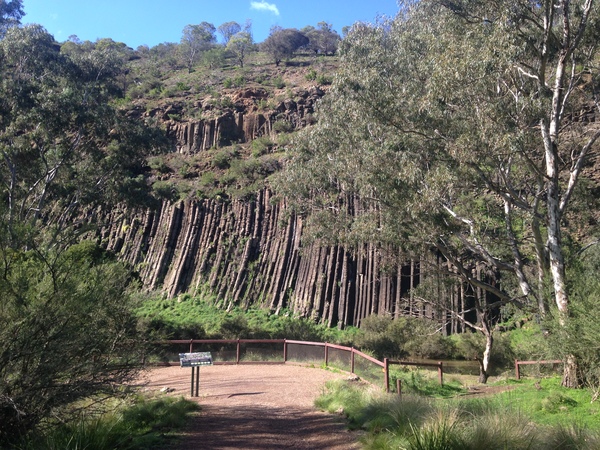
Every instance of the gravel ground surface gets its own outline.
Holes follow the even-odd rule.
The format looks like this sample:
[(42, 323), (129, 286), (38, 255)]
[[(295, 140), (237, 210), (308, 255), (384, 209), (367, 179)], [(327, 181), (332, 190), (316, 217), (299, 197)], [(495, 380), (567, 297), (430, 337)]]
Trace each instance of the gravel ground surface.
[[(200, 396), (192, 399), (200, 404), (202, 409), (192, 417), (178, 439), (164, 450), (192, 450), (197, 449), (218, 450), (249, 449), (262, 450), (287, 449), (316, 450), (320, 449), (343, 450), (359, 449), (358, 434), (347, 430), (343, 418), (318, 411), (314, 406), (314, 400), (320, 395), (327, 380), (348, 378), (348, 374), (335, 373), (320, 369), (287, 364), (283, 365), (225, 365), (205, 366), (200, 369)], [(153, 369), (147, 372), (144, 380), (147, 390), (157, 391), (163, 388), (174, 389), (169, 394), (190, 397), (191, 368), (166, 367)]]

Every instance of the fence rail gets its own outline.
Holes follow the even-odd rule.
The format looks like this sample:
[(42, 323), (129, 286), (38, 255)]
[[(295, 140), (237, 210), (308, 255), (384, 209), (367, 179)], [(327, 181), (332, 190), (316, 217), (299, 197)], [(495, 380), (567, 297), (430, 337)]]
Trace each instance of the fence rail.
[[(431, 367), (436, 367), (438, 370), (438, 379), (441, 387), (443, 384), (443, 362), (431, 363), (427, 363), (407, 361), (402, 361), (390, 360), (386, 357), (384, 360), (386, 374), (389, 374), (389, 365), (403, 365), (408, 366)], [(389, 392), (389, 382), (388, 380), (386, 392)], [(400, 390), (398, 388), (398, 393)]]
[[(290, 362), (322, 362), (327, 367), (335, 367), (357, 375), (375, 385), (380, 385), (389, 393), (389, 365), (396, 364), (427, 367), (432, 366), (438, 368), (440, 384), (443, 384), (443, 366), (441, 362), (435, 364), (388, 360), (381, 361), (354, 348), (323, 342), (318, 342), (282, 339), (192, 339), (190, 340), (171, 340), (158, 342), (157, 344), (171, 346), (176, 345), (181, 346), (191, 353), (202, 350), (207, 351), (206, 346), (219, 346), (219, 350), (215, 351), (213, 357), (213, 364), (284, 364)], [(260, 359), (249, 361), (244, 359), (248, 352), (248, 345), (258, 345), (263, 344), (271, 347), (270, 360)], [(176, 364), (175, 360), (169, 361), (167, 354), (165, 364)], [(227, 345), (231, 350), (227, 351), (223, 350)], [(173, 353), (173, 358), (178, 355)], [(254, 351), (260, 350), (254, 347)], [(256, 355), (260, 357), (265, 355)]]
[(564, 362), (561, 360), (551, 360), (529, 361), (523, 361), (515, 360), (515, 375), (517, 380), (520, 380), (521, 376), (520, 366), (523, 365), (545, 365), (550, 364), (554, 365), (557, 364), (561, 364)]

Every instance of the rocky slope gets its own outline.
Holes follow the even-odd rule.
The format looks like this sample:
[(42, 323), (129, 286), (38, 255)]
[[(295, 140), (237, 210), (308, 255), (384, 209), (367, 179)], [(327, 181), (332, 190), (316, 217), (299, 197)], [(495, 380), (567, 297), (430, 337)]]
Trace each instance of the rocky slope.
[[(222, 306), (259, 304), (275, 311), (285, 308), (332, 326), (358, 325), (361, 319), (371, 314), (398, 313), (412, 307), (401, 300), (418, 279), (418, 264), (392, 260), (379, 249), (366, 245), (357, 250), (349, 251), (339, 247), (302, 246), (303, 220), (289, 211), (285, 201), (273, 201), (273, 194), (265, 187), (249, 199), (189, 198), (177, 201), (164, 200), (158, 209), (135, 211), (125, 210), (99, 214), (94, 220), (105, 224), (100, 231), (100, 237), (105, 246), (135, 267), (146, 289), (161, 291), (171, 297), (184, 293), (207, 292), (214, 294)], [(273, 110), (260, 112), (255, 106), (267, 94), (255, 89), (241, 90), (232, 96), (233, 108), (212, 119), (188, 120), (172, 120), (182, 112), (178, 104), (142, 113), (148, 117), (155, 116), (163, 120), (173, 144), (173, 154), (197, 155), (220, 146), (248, 142), (261, 136), (272, 134), (275, 122), (284, 120), (296, 129), (305, 126), (324, 91), (317, 87), (298, 91), (293, 99), (282, 100)], [(415, 313), (433, 312), (414, 306)], [(200, 103), (194, 106), (200, 109), (204, 106)]]

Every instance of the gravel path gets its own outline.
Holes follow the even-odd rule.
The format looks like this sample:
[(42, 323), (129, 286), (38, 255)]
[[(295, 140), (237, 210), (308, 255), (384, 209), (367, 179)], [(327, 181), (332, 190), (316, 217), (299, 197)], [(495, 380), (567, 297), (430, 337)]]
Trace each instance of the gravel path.
[[(259, 450), (284, 449), (316, 450), (320, 449), (341, 450), (359, 449), (357, 433), (347, 431), (342, 418), (317, 411), (313, 405), (314, 401), (321, 393), (327, 380), (348, 378), (348, 374), (339, 374), (316, 368), (286, 364), (282, 365), (226, 365), (205, 366), (200, 368), (200, 396), (192, 399), (201, 404), (202, 410), (193, 416), (178, 440), (170, 445), (167, 450), (188, 450), (201, 449), (214, 450), (253, 449)], [(167, 367), (150, 370), (146, 375), (146, 389), (155, 391), (165, 387), (175, 389), (169, 394), (190, 397), (191, 368)]]

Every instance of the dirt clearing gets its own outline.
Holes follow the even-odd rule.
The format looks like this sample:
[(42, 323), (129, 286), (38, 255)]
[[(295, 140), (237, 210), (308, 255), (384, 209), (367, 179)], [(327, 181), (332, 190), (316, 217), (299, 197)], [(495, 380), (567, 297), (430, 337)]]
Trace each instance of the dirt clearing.
[[(286, 364), (282, 365), (226, 365), (204, 366), (200, 368), (200, 390), (199, 397), (191, 399), (201, 404), (202, 410), (191, 417), (188, 425), (182, 431), (180, 437), (164, 450), (187, 450), (202, 449), (213, 450), (254, 449), (258, 450), (283, 449), (321, 449), (342, 450), (359, 449), (357, 433), (347, 431), (342, 417), (319, 412), (313, 405), (315, 399), (321, 394), (327, 380), (348, 378), (348, 374), (337, 373), (315, 368)], [(168, 395), (182, 395), (190, 399), (191, 368), (167, 367), (149, 370), (145, 376), (146, 390), (157, 391), (163, 388), (174, 389)]]

